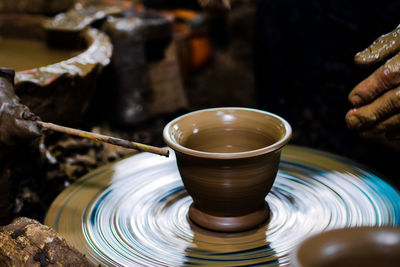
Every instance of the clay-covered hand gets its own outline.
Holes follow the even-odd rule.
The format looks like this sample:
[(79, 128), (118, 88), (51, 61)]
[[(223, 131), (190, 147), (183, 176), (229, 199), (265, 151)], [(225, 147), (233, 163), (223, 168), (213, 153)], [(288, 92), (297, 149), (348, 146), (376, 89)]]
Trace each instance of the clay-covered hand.
[(203, 7), (214, 8), (222, 8), (229, 9), (230, 7), (230, 0), (198, 0), (198, 1)]
[(349, 95), (349, 100), (354, 107), (346, 115), (346, 120), (348, 127), (356, 129), (365, 135), (374, 135), (384, 133), (388, 139), (395, 139), (400, 138), (400, 40), (400, 24), (396, 29), (389, 33), (382, 36), (372, 43), (373, 44), (355, 56), (355, 62), (360, 65), (370, 65), (384, 60), (392, 56), (373, 73), (354, 88)]
[(0, 69), (0, 144), (10, 146), (12, 146), (28, 142), (41, 135), (40, 130), (36, 122), (39, 118), (31, 112), (27, 106), (21, 104), (19, 98), (15, 95), (12, 81), (14, 77), (14, 73), (8, 70)]

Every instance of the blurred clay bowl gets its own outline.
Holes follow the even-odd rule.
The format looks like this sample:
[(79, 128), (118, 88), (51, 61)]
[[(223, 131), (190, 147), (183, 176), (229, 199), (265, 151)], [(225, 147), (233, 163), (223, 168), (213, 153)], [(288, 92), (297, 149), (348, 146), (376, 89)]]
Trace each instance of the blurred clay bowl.
[[(0, 66), (16, 69), (15, 86), (17, 95), (21, 98), (21, 102), (26, 105), (35, 113), (40, 116), (42, 120), (71, 125), (79, 122), (84, 114), (96, 87), (96, 82), (104, 66), (109, 64), (112, 51), (112, 46), (108, 37), (104, 34), (92, 28), (85, 29), (78, 33), (78, 38), (69, 44), (64, 43), (62, 49), (49, 47), (46, 32), (42, 26), (46, 18), (41, 16), (13, 14), (0, 14), (0, 36), (2, 37), (0, 45), (6, 47), (1, 49), (0, 60)], [(21, 47), (21, 51), (15, 50)], [(5, 46), (4, 42), (9, 42)]]
[(367, 267), (371, 266), (390, 267), (400, 266), (400, 228), (390, 227), (358, 227), (356, 228), (347, 228), (328, 231), (312, 236), (301, 243), (297, 248), (292, 255), (292, 265), (295, 267), (327, 267), (340, 266), (344, 267), (353, 266), (360, 266)]

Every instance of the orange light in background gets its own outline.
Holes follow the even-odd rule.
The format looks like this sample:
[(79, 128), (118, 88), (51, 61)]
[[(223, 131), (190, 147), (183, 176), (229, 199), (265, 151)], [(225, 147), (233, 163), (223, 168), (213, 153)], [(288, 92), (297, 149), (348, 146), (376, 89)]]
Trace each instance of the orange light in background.
[(121, 0), (99, 0), (97, 1), (77, 0), (76, 3), (79, 4), (83, 5), (88, 4), (103, 4), (110, 5), (119, 6), (125, 9), (128, 9), (133, 7), (134, 5), (133, 1)]
[(198, 16), (198, 12), (190, 10), (180, 9), (173, 10), (163, 10), (160, 12), (174, 16), (177, 19), (179, 19), (187, 21), (191, 20), (197, 17)]
[(126, 9), (132, 8), (133, 6), (133, 1), (116, 0), (103, 0), (103, 1), (105, 4), (114, 5), (120, 6)]

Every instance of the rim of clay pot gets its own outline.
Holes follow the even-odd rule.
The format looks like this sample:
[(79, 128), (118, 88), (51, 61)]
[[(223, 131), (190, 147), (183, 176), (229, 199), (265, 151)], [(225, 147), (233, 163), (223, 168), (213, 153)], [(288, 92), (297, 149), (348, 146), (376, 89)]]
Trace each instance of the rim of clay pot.
[(16, 72), (16, 76), (15, 79), (16, 83), (31, 82), (44, 86), (50, 83), (62, 75), (68, 75), (70, 76), (79, 75), (83, 77), (90, 73), (97, 64), (104, 66), (108, 65), (111, 59), (112, 51), (112, 45), (108, 36), (98, 30), (89, 27), (88, 29), (84, 30), (82, 34), (87, 43), (87, 48), (77, 55), (73, 57), (53, 64)]
[[(236, 107), (224, 107), (222, 108), (216, 108), (204, 109), (188, 113), (178, 117), (173, 120), (167, 124), (164, 128), (163, 133), (163, 137), (166, 144), (174, 150), (185, 154), (193, 156), (202, 158), (219, 159), (235, 159), (252, 157), (268, 153), (272, 151), (276, 151), (286, 145), (290, 140), (292, 136), (292, 129), (289, 123), (281, 117), (275, 114), (265, 111), (257, 109)], [(281, 125), (283, 125), (285, 129), (285, 133), (283, 137), (278, 141), (269, 146), (264, 147), (259, 149), (246, 151), (245, 152), (223, 153), (207, 152), (191, 149), (184, 146), (180, 144), (175, 140), (171, 137), (170, 130), (174, 124), (186, 117), (201, 113), (216, 111), (226, 111), (228, 110), (240, 110), (253, 112), (266, 115), (274, 118), (280, 121)]]
[[(329, 230), (319, 233), (313, 234), (306, 238), (296, 246), (290, 254), (290, 262), (291, 266), (296, 267), (304, 267), (309, 265), (307, 264), (303, 264), (299, 257), (299, 253), (302, 248), (312, 242), (316, 240), (323, 239), (328, 235), (328, 239), (327, 243), (329, 243), (329, 236), (335, 236), (338, 243), (348, 240), (363, 237), (371, 242), (375, 241), (378, 245), (383, 239), (376, 236), (383, 235), (390, 233), (400, 235), (400, 228), (393, 226), (388, 225), (383, 227), (373, 226), (362, 226), (345, 228), (341, 228)], [(350, 241), (348, 248), (352, 248), (351, 247)], [(373, 235), (376, 238), (372, 238)]]

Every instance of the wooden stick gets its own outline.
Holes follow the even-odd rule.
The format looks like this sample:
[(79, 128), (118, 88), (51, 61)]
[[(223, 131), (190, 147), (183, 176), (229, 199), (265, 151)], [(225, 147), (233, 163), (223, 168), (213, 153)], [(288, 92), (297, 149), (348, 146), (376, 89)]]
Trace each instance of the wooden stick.
[(47, 130), (51, 130), (67, 134), (81, 137), (90, 139), (96, 141), (106, 143), (123, 147), (137, 150), (143, 152), (148, 152), (168, 157), (170, 152), (166, 149), (151, 146), (129, 141), (118, 138), (103, 135), (71, 128), (58, 125), (50, 123), (39, 121), (36, 122), (44, 129)]

